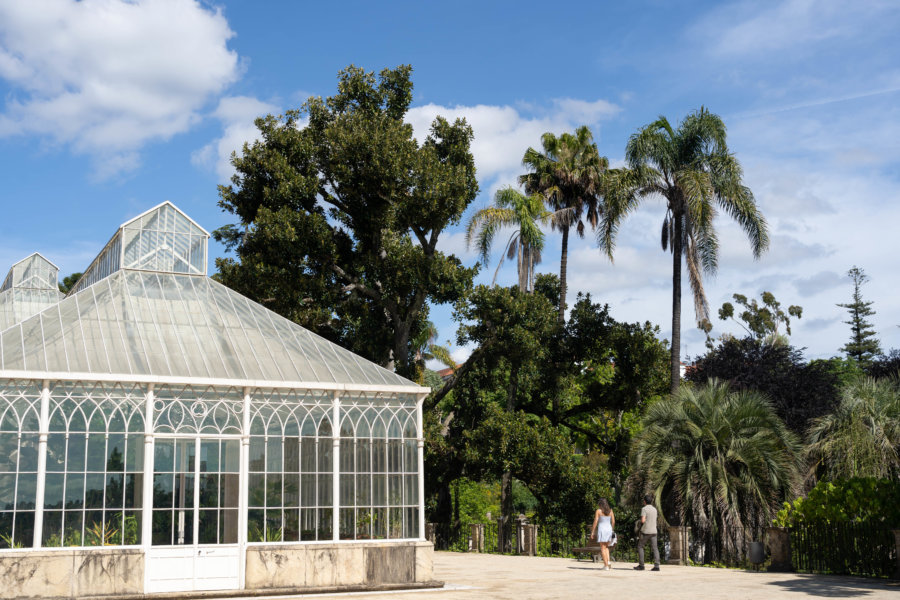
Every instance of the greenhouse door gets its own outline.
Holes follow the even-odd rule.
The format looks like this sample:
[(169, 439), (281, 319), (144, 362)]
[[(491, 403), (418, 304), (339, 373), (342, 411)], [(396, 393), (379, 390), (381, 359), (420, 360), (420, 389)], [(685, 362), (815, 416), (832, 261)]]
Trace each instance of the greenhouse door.
[(147, 557), (147, 593), (233, 589), (240, 588), (241, 555), (238, 540), (240, 482), (240, 438), (161, 438), (154, 439), (154, 462), (152, 544)]

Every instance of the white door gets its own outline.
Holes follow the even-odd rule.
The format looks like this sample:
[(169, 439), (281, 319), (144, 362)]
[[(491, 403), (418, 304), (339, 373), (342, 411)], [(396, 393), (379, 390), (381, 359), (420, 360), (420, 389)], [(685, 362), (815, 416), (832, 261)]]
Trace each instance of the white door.
[(153, 515), (151, 547), (147, 557), (147, 593), (231, 589), (238, 589), (240, 585), (241, 554), (238, 539), (240, 472), (240, 440), (236, 438), (155, 438), (154, 444)]

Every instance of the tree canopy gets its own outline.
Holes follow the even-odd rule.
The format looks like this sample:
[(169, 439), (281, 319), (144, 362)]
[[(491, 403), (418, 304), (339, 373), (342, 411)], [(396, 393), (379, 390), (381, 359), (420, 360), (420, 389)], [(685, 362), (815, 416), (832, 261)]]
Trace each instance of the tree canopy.
[(454, 303), (470, 287), (475, 268), (465, 268), (457, 257), (437, 250), (438, 239), (447, 227), (457, 223), (478, 192), (471, 150), (472, 130), (464, 120), (435, 119), (428, 135), (421, 143), (414, 138), (412, 126), (404, 121), (413, 94), (410, 66), (382, 70), (378, 76), (353, 66), (340, 72), (337, 94), (325, 99), (316, 97), (278, 117), (270, 115), (255, 121), (261, 138), (231, 158), (236, 172), (229, 186), (220, 186), (220, 207), (238, 218), (238, 223), (218, 229), (213, 235), (238, 257), (217, 259), (218, 280), (304, 326), (406, 376), (415, 377), (416, 341), (427, 328), (428, 303)]

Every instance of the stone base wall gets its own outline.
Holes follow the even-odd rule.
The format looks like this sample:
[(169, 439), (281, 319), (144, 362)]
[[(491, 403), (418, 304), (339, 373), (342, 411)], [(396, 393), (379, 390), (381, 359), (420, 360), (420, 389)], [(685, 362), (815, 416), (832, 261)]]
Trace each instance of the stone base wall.
[[(429, 542), (350, 542), (335, 544), (288, 544), (249, 546), (246, 552), (245, 590), (263, 591), (268, 590), (301, 590), (353, 588), (356, 592), (366, 588), (394, 588), (406, 585), (426, 584), (433, 581), (433, 545)], [(0, 599), (17, 598), (66, 599), (93, 596), (144, 597), (144, 552), (139, 549), (79, 549), (75, 550), (27, 550), (0, 553)], [(214, 592), (205, 592), (205, 596), (215, 596)], [(222, 593), (234, 596), (235, 591)]]
[(144, 555), (140, 549), (98, 549), (94, 550), (26, 550), (0, 554), (0, 598), (75, 598), (84, 596), (122, 594), (142, 594), (144, 584)]
[(433, 546), (430, 542), (358, 543), (351, 542), (336, 544), (287, 544), (252, 546), (247, 549), (245, 588), (249, 590), (275, 588), (313, 588), (349, 586), (377, 586), (389, 584), (423, 583), (433, 581)]

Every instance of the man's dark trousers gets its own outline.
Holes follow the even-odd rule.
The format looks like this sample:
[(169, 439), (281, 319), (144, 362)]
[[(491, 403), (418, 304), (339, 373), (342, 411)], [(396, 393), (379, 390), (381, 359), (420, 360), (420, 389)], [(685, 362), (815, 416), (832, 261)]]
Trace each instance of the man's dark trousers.
[(644, 566), (644, 546), (649, 541), (652, 546), (654, 562), (654, 567), (659, 567), (660, 561), (659, 551), (657, 541), (657, 534), (649, 534), (641, 533), (638, 542), (638, 551), (639, 565)]

